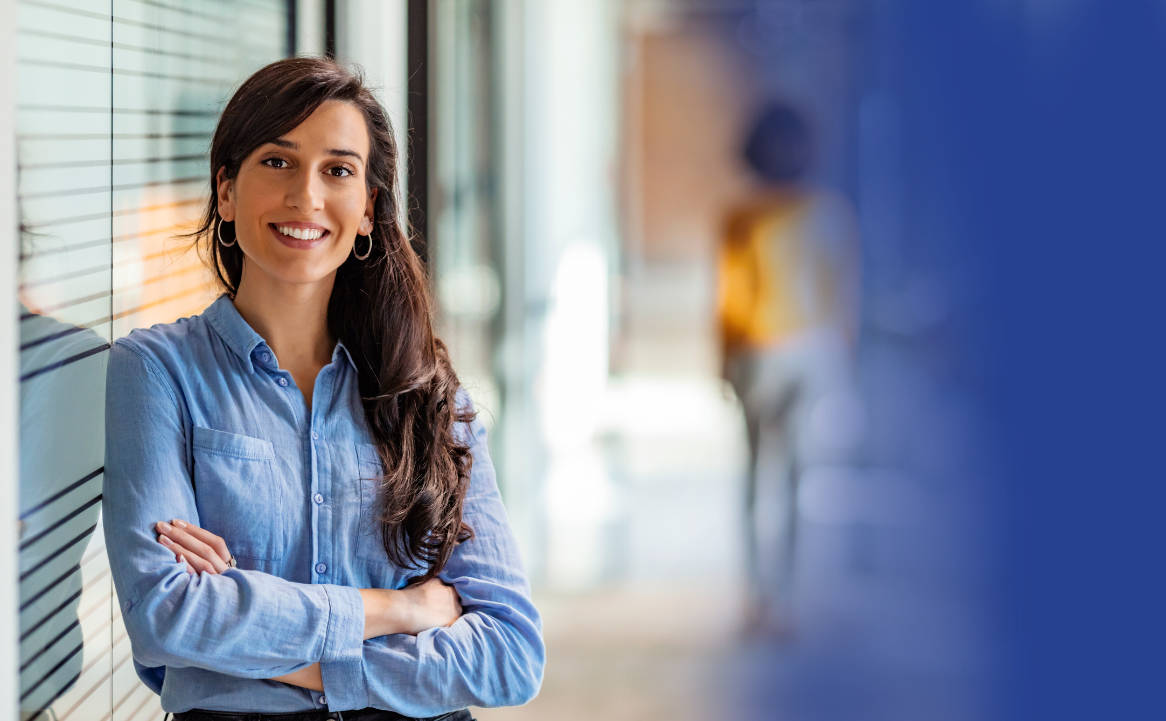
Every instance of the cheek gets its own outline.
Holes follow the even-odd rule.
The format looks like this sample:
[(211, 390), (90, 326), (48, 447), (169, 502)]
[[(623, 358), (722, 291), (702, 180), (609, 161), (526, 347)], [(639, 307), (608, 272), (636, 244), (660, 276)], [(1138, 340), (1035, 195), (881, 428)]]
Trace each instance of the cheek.
[(360, 226), (364, 215), (365, 204), (362, 197), (355, 193), (348, 192), (341, 194), (337, 194), (332, 200), (329, 216), (338, 224), (340, 232), (336, 238), (344, 245), (354, 240), (356, 235), (360, 234), (361, 230)]
[(235, 196), (235, 204), (236, 212), (248, 220), (253, 220), (264, 213), (270, 207), (272, 203), (278, 201), (279, 193), (267, 184), (260, 182), (251, 181), (243, 185), (238, 185)]
[(345, 194), (342, 202), (343, 212), (346, 218), (352, 219), (354, 217), (357, 223), (364, 214), (367, 202), (367, 197), (363, 188), (363, 184), (361, 184), (361, 190)]

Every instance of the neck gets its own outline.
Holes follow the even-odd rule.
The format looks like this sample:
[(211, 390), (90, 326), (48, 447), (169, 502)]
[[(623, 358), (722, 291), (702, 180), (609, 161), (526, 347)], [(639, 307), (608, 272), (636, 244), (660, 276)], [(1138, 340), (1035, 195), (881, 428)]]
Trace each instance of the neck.
[(292, 284), (273, 281), (262, 273), (248, 275), (245, 262), (234, 304), (241, 316), (269, 344), (283, 368), (311, 366), (321, 367), (329, 362), (336, 343), (327, 326), (327, 309), (335, 277), (334, 273), (322, 282)]

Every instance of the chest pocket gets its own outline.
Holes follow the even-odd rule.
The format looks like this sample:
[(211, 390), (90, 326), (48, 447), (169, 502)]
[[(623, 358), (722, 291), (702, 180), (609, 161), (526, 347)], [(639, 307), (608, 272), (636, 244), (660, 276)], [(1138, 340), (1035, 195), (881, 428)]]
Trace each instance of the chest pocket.
[(284, 512), (284, 499), (275, 477), (273, 444), (267, 440), (198, 426), (194, 426), (192, 440), (194, 489), (201, 526), (224, 539), (236, 557), (275, 561), (279, 550), (277, 527)]
[(383, 469), (376, 445), (357, 441), (356, 450), (358, 477), (356, 481), (359, 501), (359, 514), (354, 553), (360, 559), (388, 565), (391, 563), (384, 546), (379, 517), (382, 509), (378, 497)]

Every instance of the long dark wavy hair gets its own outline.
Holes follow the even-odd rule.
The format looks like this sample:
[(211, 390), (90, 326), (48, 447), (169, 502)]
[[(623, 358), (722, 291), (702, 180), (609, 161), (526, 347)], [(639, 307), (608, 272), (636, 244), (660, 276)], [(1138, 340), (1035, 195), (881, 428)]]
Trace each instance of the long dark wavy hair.
[[(398, 152), (391, 126), (383, 108), (365, 85), (360, 69), (352, 71), (330, 59), (301, 57), (276, 61), (255, 72), (234, 92), (217, 125), (210, 151), (211, 190), (204, 217), (190, 236), (230, 297), (236, 297), (245, 258), (238, 244), (223, 246), (215, 240), (215, 223), (219, 220), (215, 176), (220, 167), (234, 180), (242, 163), (256, 148), (293, 130), (328, 99), (349, 102), (363, 113), (370, 138), (367, 178), (368, 190), (377, 187), (371, 254), (362, 262), (351, 254), (338, 269), (326, 316), (330, 332), (345, 344), (357, 367), (363, 408), (386, 473), (380, 478), (377, 505), (385, 549), (391, 561), (403, 568), (427, 567), (427, 572), (413, 579), (417, 583), (437, 576), (457, 544), (474, 536), (461, 517), (472, 463), (471, 449), (452, 432), (456, 422), (472, 422), (475, 413), (454, 403), (459, 384), (444, 343), (433, 332), (431, 297), (426, 272), (403, 227), (397, 170)], [(222, 223), (223, 238), (233, 235), (233, 223)]]

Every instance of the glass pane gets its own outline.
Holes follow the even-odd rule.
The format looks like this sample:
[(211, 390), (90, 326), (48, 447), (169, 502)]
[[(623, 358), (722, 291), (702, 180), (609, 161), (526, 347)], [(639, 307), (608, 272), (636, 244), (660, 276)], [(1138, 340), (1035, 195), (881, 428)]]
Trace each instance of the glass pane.
[(218, 292), (196, 255), (171, 236), (190, 229), (210, 189), (207, 152), (217, 116), (235, 86), (257, 68), (285, 54), (287, 2), (254, 0), (243, 3), (124, 0), (109, 2), (59, 0), (51, 4), (17, 2), (17, 100), (18, 206), (22, 224), (19, 273), (20, 341), (20, 705), (22, 718), (137, 720), (162, 716), (157, 696), (137, 679), (111, 581), (100, 522), (106, 361), (109, 342), (136, 327), (200, 312)]

